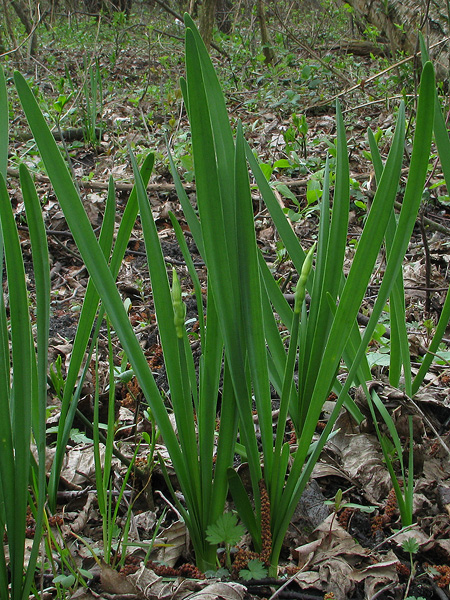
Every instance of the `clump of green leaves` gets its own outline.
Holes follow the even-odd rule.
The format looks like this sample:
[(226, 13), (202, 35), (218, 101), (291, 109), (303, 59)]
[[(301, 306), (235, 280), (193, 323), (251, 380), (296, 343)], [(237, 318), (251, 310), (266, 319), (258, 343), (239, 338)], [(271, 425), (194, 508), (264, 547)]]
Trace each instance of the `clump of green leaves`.
[[(238, 518), (234, 513), (228, 512), (220, 516), (216, 523), (208, 527), (206, 532), (208, 541), (212, 544), (218, 545), (223, 543), (225, 550), (225, 565), (229, 574), (232, 568), (231, 553), (232, 549), (240, 540), (245, 533), (245, 529), (242, 525), (238, 523)], [(261, 579), (267, 576), (267, 569), (261, 561), (257, 559), (252, 559), (248, 561), (247, 568), (239, 571), (240, 577), (245, 580), (257, 579)]]
[(245, 533), (245, 529), (242, 524), (238, 524), (238, 518), (234, 513), (226, 512), (217, 519), (216, 523), (209, 525), (206, 531), (206, 538), (210, 543), (215, 545), (224, 544), (225, 550), (225, 565), (230, 572), (232, 567), (231, 560), (231, 548), (237, 544)]
[[(222, 516), (229, 489), (239, 516), (250, 535), (256, 552), (262, 552), (262, 515), (269, 512), (272, 544), (270, 574), (275, 576), (285, 532), (322, 449), (344, 404), (356, 419), (363, 418), (347, 392), (353, 384), (364, 385), (371, 376), (365, 353), (386, 300), (392, 295), (418, 211), (428, 163), (434, 108), (434, 73), (428, 62), (423, 69), (409, 179), (399, 220), (395, 219), (393, 206), (401, 173), (405, 128), (404, 105), (400, 106), (395, 136), (386, 164), (377, 164), (378, 187), (349, 273), (344, 273), (350, 195), (348, 153), (342, 115), (337, 104), (336, 163), (334, 185), (330, 186), (329, 161), (324, 171), (317, 250), (305, 253), (246, 141), (239, 123), (234, 139), (221, 88), (206, 49), (192, 20), (186, 15), (186, 79), (180, 83), (191, 126), (198, 211), (194, 211), (172, 162), (171, 168), (186, 221), (207, 268), (207, 324), (204, 317), (202, 288), (179, 223), (172, 217), (172, 223), (194, 287), (198, 307), (201, 366), (197, 375), (178, 295), (173, 295), (158, 235), (145, 188), (152, 156), (139, 172), (135, 156), (130, 153), (136, 184), (136, 193), (130, 197), (112, 252), (113, 227), (97, 240), (76, 189), (48, 127), (23, 77), (16, 73), (16, 87), (54, 189), (91, 278), (80, 319), (84, 324), (76, 354), (84, 355), (100, 299), (121, 342), (169, 452), (186, 503), (175, 502), (189, 529), (199, 569), (214, 568), (219, 531), (209, 529)], [(176, 431), (131, 324), (114, 281), (139, 208), (147, 253), (153, 297), (170, 390), (170, 401), (176, 420)], [(280, 237), (300, 277), (294, 309), (288, 305), (257, 245), (248, 164)], [(372, 314), (363, 336), (355, 321), (384, 240), (388, 245), (386, 270)], [(72, 396), (81, 362), (75, 364), (65, 384), (59, 441), (66, 441), (72, 406), (76, 406), (77, 392)], [(336, 406), (319, 441), (311, 446), (323, 404), (333, 389), (337, 395)], [(239, 450), (246, 454), (254, 503), (250, 503), (248, 489), (233, 466), (238, 432), (240, 436)], [(288, 417), (293, 421), (299, 443), (295, 453), (284, 440)], [(280, 396), (280, 409), (274, 444), (272, 408), (272, 388)], [(222, 531), (229, 546), (236, 536), (233, 520)], [(335, 377), (343, 360), (349, 370), (344, 384)], [(49, 480), (54, 495), (58, 479), (58, 458)], [(257, 410), (261, 438), (255, 436), (253, 405)], [(289, 334), (288, 349), (279, 328), (280, 320)], [(215, 431), (217, 412), (221, 411), (218, 436)], [(310, 295), (309, 311), (305, 304), (305, 292)], [(400, 352), (404, 367), (408, 359)], [(298, 379), (293, 378), (298, 364)]]
[(286, 145), (285, 150), (286, 153), (297, 152), (299, 149), (303, 158), (306, 159), (307, 155), (307, 137), (308, 127), (305, 114), (298, 115), (294, 112), (291, 117), (292, 123), (283, 133), (283, 137)]

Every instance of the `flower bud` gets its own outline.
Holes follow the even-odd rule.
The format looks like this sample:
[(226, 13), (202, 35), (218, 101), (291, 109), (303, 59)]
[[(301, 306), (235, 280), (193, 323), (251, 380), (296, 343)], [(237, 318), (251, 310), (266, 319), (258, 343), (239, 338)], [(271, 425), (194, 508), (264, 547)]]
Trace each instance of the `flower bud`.
[(295, 296), (294, 312), (298, 314), (301, 312), (302, 305), (306, 295), (306, 283), (312, 267), (313, 257), (314, 252), (316, 247), (316, 242), (310, 249), (304, 261), (298, 282), (296, 287)]
[(176, 329), (177, 337), (182, 339), (185, 321), (186, 311), (186, 307), (182, 301), (181, 287), (180, 282), (175, 269), (173, 267), (172, 272), (172, 289), (171, 294), (174, 313), (174, 324)]

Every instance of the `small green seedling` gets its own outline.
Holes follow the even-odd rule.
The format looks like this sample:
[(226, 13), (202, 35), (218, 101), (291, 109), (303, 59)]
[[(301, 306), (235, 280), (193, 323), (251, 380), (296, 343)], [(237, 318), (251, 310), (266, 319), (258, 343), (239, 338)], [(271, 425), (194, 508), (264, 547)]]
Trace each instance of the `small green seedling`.
[(408, 553), (410, 558), (411, 572), (412, 574), (414, 570), (413, 560), (413, 556), (417, 553), (419, 549), (419, 545), (417, 541), (414, 537), (409, 537), (403, 541), (402, 546), (403, 551)]
[(54, 363), (50, 364), (49, 374), (50, 380), (58, 398), (61, 400), (64, 392), (65, 382), (64, 377), (62, 373), (62, 359), (61, 355), (58, 355)]
[(374, 506), (366, 506), (348, 502), (343, 502), (343, 492), (341, 488), (339, 488), (335, 496), (334, 500), (329, 500), (325, 501), (325, 504), (333, 506), (334, 513), (331, 521), (329, 533), (329, 538), (331, 538), (333, 524), (338, 512), (343, 509), (348, 508), (360, 510), (361, 512), (370, 513), (374, 511), (376, 507)]
[(53, 103), (53, 107), (57, 114), (56, 121), (59, 122), (61, 116), (65, 106), (71, 99), (73, 95), (73, 93), (68, 94), (70, 95), (60, 94), (57, 100)]
[(206, 533), (206, 538), (208, 542), (215, 545), (223, 543), (225, 547), (226, 563), (226, 567), (231, 571), (231, 548), (236, 545), (245, 533), (244, 527), (240, 524), (238, 522), (237, 516), (232, 512), (222, 514), (215, 524), (208, 526)]
[(423, 327), (424, 327), (426, 331), (427, 340), (427, 344), (428, 346), (430, 342), (433, 337), (433, 330), (435, 325), (433, 319), (427, 319), (423, 321)]
[(374, 506), (366, 506), (354, 503), (346, 502), (342, 502), (343, 494), (342, 489), (339, 489), (336, 494), (334, 500), (329, 500), (325, 501), (325, 504), (333, 506), (335, 513), (342, 509), (346, 508), (350, 508), (359, 510), (365, 513), (371, 513), (377, 508)]
[(402, 547), (403, 551), (409, 553), (410, 565), (410, 574), (405, 594), (405, 598), (407, 598), (409, 590), (411, 583), (415, 576), (416, 571), (415, 566), (413, 559), (413, 555), (417, 553), (419, 549), (419, 545), (417, 541), (414, 537), (409, 537), (402, 542)]
[(76, 577), (71, 574), (67, 575), (61, 574), (52, 579), (55, 584), (60, 584), (64, 589), (68, 589), (72, 587), (75, 583), (76, 581)]
[(259, 559), (253, 559), (248, 562), (247, 569), (242, 569), (239, 573), (240, 577), (246, 581), (253, 580), (251, 579), (258, 580), (262, 579), (267, 576), (267, 570), (264, 565)]

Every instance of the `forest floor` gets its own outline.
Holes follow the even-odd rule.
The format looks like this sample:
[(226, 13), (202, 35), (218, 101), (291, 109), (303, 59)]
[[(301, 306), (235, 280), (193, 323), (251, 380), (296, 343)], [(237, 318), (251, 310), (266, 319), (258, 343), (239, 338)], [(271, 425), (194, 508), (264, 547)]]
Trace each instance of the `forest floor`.
[[(407, 414), (414, 414), (414, 527), (402, 532), (392, 484), (370, 419), (358, 426), (344, 412), (337, 423), (338, 432), (324, 450), (286, 536), (277, 580), (254, 581), (205, 579), (193, 569), (194, 559), (184, 524), (174, 505), (157, 461), (147, 482), (131, 475), (115, 522), (119, 533), (129, 520), (127, 556), (120, 574), (108, 565), (97, 566), (86, 546), (71, 536), (74, 531), (101, 554), (103, 525), (95, 501), (95, 467), (91, 432), (79, 415), (75, 419), (62, 473), (55, 520), (77, 566), (92, 572), (88, 587), (68, 588), (66, 596), (83, 600), (93, 598), (325, 598), (379, 598), (450, 598), (450, 374), (446, 341), (414, 403), (388, 385), (387, 368), (390, 353), (389, 330), (380, 322), (377, 338), (371, 343), (369, 358), (380, 394), (393, 416), (402, 439), (407, 438)], [(349, 265), (373, 194), (374, 176), (368, 156), (367, 126), (382, 134), (379, 144), (383, 157), (387, 155), (400, 96), (404, 95), (413, 114), (412, 64), (407, 63), (365, 85), (361, 81), (393, 64), (395, 60), (345, 55), (330, 46), (321, 50), (332, 70), (298, 47), (289, 59), (287, 50), (272, 68), (250, 59), (237, 63), (213, 53), (233, 123), (242, 120), (247, 140), (271, 173), (271, 180), (305, 250), (317, 239), (317, 202), (310, 190), (335, 139), (334, 96), (341, 94), (350, 155), (352, 208), (349, 216), (348, 255)], [(195, 198), (188, 124), (176, 82), (183, 71), (183, 43), (154, 34), (135, 45), (125, 30), (116, 30), (108, 43), (99, 41), (93, 53), (102, 75), (103, 96), (94, 125), (102, 128), (97, 144), (67, 132), (65, 145), (93, 228), (101, 226), (109, 175), (115, 178), (118, 223), (134, 181), (127, 151), (128, 143), (140, 160), (149, 150), (156, 153), (155, 171), (147, 188), (168, 268), (175, 265), (183, 281), (188, 319), (195, 321), (195, 304), (183, 260), (168, 215), (171, 210), (185, 224), (168, 166), (165, 133), (192, 202)], [(27, 225), (15, 169), (24, 161), (32, 171), (42, 203), (50, 253), (52, 284), (50, 363), (61, 361), (62, 375), (68, 365), (88, 277), (34, 147), (23, 115), (15, 102), (10, 132), (9, 185), (26, 260), (32, 301), (33, 281)], [(407, 317), (413, 371), (417, 370), (444, 301), (449, 282), (450, 206), (441, 174), (431, 166), (420, 222), (416, 226), (404, 266)], [(19, 67), (32, 81), (40, 102), (54, 118), (58, 113), (54, 101), (75, 91), (62, 110), (78, 109), (59, 124), (65, 132), (84, 126), (79, 112), (89, 92), (82, 92), (85, 50), (75, 39), (83, 35), (83, 24), (78, 24), (66, 45), (57, 46), (57, 28), (43, 40), (35, 61)], [(152, 301), (151, 287), (140, 226), (137, 221), (117, 282), (118, 289), (129, 302), (129, 316), (163, 394), (168, 392)], [(135, 377), (116, 386), (116, 446), (124, 456), (131, 457), (143, 433), (153, 428)], [(258, 241), (285, 293), (292, 293), (293, 266), (281, 246), (269, 217), (255, 191), (254, 204)], [(104, 329), (99, 340), (100, 421), (106, 422), (108, 374), (108, 340)], [(94, 370), (87, 375), (78, 409), (89, 422), (93, 422)], [(48, 454), (51, 461), (59, 410), (58, 395), (49, 390)], [(115, 457), (111, 487), (117, 495), (128, 469)], [(376, 272), (360, 312), (363, 317), (369, 313), (381, 279)], [(50, 576), (44, 575), (45, 600), (56, 595)], [(201, 280), (205, 269), (192, 241), (190, 247)], [(153, 462), (144, 443), (137, 454), (141, 465)], [(175, 485), (176, 479), (162, 445), (157, 446)], [(123, 358), (118, 341), (113, 339), (118, 369)], [(151, 563), (141, 564), (154, 535)], [(318, 432), (329, 414), (331, 399), (325, 404)], [(334, 503), (342, 489), (343, 501)]]

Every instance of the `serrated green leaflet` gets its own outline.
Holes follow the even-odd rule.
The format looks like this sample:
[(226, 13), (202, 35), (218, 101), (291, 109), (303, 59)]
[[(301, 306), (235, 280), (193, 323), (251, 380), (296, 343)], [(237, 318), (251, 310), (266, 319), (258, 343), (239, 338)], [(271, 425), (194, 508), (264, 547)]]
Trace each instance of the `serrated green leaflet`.
[(217, 522), (207, 527), (206, 536), (209, 542), (213, 544), (218, 544), (222, 543), (230, 545), (234, 545), (237, 544), (244, 534), (245, 530), (243, 526), (239, 524), (236, 515), (232, 513), (226, 512), (218, 518)]

